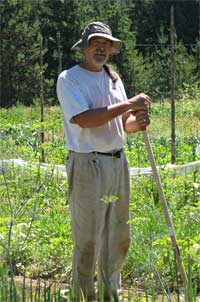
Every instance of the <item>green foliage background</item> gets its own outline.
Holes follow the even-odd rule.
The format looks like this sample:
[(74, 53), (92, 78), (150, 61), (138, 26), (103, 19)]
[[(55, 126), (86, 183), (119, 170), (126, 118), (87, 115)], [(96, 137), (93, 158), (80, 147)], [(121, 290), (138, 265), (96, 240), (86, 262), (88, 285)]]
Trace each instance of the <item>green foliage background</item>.
[[(0, 174), (0, 196), (1, 200), (0, 211), (0, 265), (12, 267), (14, 274), (23, 274), (35, 278), (49, 278), (67, 282), (70, 281), (73, 244), (71, 234), (71, 226), (67, 196), (67, 179), (57, 172), (53, 164), (64, 164), (67, 155), (64, 146), (64, 138), (60, 107), (46, 107), (44, 124), (45, 134), (45, 144), (41, 145), (40, 136), (40, 108), (37, 103), (28, 108), (21, 105), (7, 109), (0, 109), (0, 117), (2, 124), (0, 135), (0, 160), (16, 158), (28, 161), (26, 166), (19, 167), (9, 164)], [(154, 180), (143, 176), (132, 178), (131, 193), (130, 218), (132, 242), (123, 271), (123, 281), (127, 284), (153, 282), (155, 289), (160, 290), (161, 285), (159, 279), (160, 277), (170, 289), (176, 286), (176, 268), (172, 248)], [(193, 283), (199, 289), (200, 239), (199, 235), (200, 211), (200, 175), (198, 171), (188, 173), (181, 175), (161, 168), (161, 179), (178, 240), (186, 269), (191, 271)], [(177, 111), (177, 163), (181, 164), (200, 160), (200, 134), (199, 90), (194, 84), (193, 88), (189, 85), (184, 87), (184, 93), (178, 102)], [(157, 164), (164, 168), (170, 161), (170, 105), (166, 99), (163, 103), (155, 102), (151, 104), (151, 124), (148, 130)], [(145, 167), (150, 166), (141, 133), (132, 136), (128, 136), (125, 150), (130, 167)], [(39, 165), (41, 147), (44, 148), (46, 161), (52, 164), (49, 169), (43, 170)]]
[(59, 70), (58, 55), (58, 33), (60, 33), (60, 40), (62, 69), (69, 68), (80, 60), (80, 54), (72, 53), (71, 46), (79, 39), (84, 26), (89, 22), (100, 20), (109, 24), (113, 31), (113, 35), (123, 40), (123, 46), (120, 55), (112, 57), (111, 62), (122, 76), (128, 96), (143, 91), (154, 97), (167, 97), (170, 93), (170, 5), (174, 4), (176, 37), (175, 50), (176, 74), (176, 85), (177, 95), (182, 89), (184, 84), (199, 83), (200, 78), (199, 59), (200, 52), (199, 31), (199, 9), (200, 5), (198, 0), (171, 1), (147, 0), (58, 0), (44, 1), (28, 0), (1, 0), (0, 5), (0, 91), (0, 106), (9, 107), (19, 102), (30, 106), (39, 95), (39, 82), (40, 74), (39, 65), (40, 59), (39, 42), (42, 33), (44, 43), (43, 48), (44, 56), (45, 100), (51, 104), (56, 104), (55, 85)]
[[(1, 0), (0, 8), (0, 106), (4, 107), (0, 111), (0, 159), (18, 158), (36, 163), (33, 169), (32, 164), (25, 169), (9, 166), (5, 173), (0, 172), (0, 264), (13, 270), (14, 274), (26, 274), (34, 278), (41, 277), (66, 281), (70, 279), (71, 272), (72, 242), (66, 179), (59, 174), (54, 174), (53, 167), (45, 173), (38, 165), (42, 148), (44, 149), (46, 162), (53, 164), (65, 164), (66, 154), (60, 108), (52, 105), (57, 103), (55, 91), (56, 80), (58, 75), (58, 32), (61, 37), (62, 69), (68, 68), (82, 59), (80, 54), (71, 52), (71, 46), (77, 41), (84, 26), (89, 22), (100, 20), (109, 24), (113, 31), (113, 35), (119, 37), (123, 42), (121, 54), (111, 59), (111, 63), (122, 77), (128, 96), (144, 91), (152, 97), (151, 112), (151, 124), (149, 132), (157, 164), (165, 166), (170, 160), (170, 102), (167, 98), (170, 94), (170, 6), (174, 3), (176, 36), (175, 43), (175, 55), (177, 162), (179, 164), (200, 160), (200, 94), (199, 90), (200, 72), (200, 43), (198, 34), (199, 10), (200, 5), (199, 0), (177, 1), (139, 0), (42, 0)], [(169, 288), (173, 288), (176, 272), (173, 256), (165, 222), (163, 218), (154, 181), (150, 178), (138, 177), (132, 181), (131, 212), (130, 221), (132, 232), (132, 243), (123, 272), (123, 280), (128, 283), (137, 280), (157, 282), (159, 288), (158, 276), (164, 279)], [(162, 171), (161, 175), (165, 192), (174, 223), (185, 266), (191, 270), (195, 286), (199, 288), (200, 239), (199, 235), (200, 211), (200, 180), (197, 172), (181, 176)], [(128, 136), (125, 149), (130, 166), (147, 167), (149, 164), (141, 134), (139, 133), (132, 137)], [(44, 122), (40, 123), (39, 89), (40, 67), (40, 37), (42, 33), (44, 43), (43, 50), (44, 57), (45, 101), (46, 105)], [(40, 136), (41, 128), (45, 129), (45, 143), (41, 144)]]

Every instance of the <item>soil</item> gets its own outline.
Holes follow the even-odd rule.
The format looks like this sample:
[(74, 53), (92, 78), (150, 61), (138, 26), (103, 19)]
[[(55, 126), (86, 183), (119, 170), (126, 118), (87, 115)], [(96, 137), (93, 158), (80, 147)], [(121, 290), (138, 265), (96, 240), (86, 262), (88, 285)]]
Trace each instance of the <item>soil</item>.
[[(25, 287), (29, 294), (30, 292), (30, 288), (32, 285), (32, 291), (33, 293), (37, 291), (38, 287), (39, 284), (40, 286), (40, 293), (42, 294), (46, 287), (46, 289), (50, 287), (52, 292), (56, 289), (60, 289), (62, 294), (69, 290), (70, 286), (68, 283), (59, 283), (58, 281), (46, 280), (40, 279), (40, 283), (38, 280), (34, 280), (29, 278), (26, 278), (25, 283)], [(151, 296), (146, 297), (144, 291), (141, 289), (134, 289), (128, 290), (124, 288), (123, 287), (120, 291), (120, 302), (135, 302), (133, 301), (141, 302), (146, 301), (151, 302), (152, 300)], [(164, 297), (161, 295), (157, 295), (156, 298), (155, 302), (179, 302), (177, 301), (183, 302), (185, 301), (184, 296), (183, 294), (180, 294), (178, 299), (177, 294), (171, 294), (170, 297)], [(22, 287), (24, 283), (24, 280), (23, 276), (16, 276), (15, 279), (15, 283), (17, 287), (18, 288)], [(195, 302), (200, 302), (200, 296), (198, 296)], [(62, 302), (67, 301), (65, 298)], [(132, 299), (129, 297), (133, 297)], [(133, 298), (137, 297), (136, 299)]]

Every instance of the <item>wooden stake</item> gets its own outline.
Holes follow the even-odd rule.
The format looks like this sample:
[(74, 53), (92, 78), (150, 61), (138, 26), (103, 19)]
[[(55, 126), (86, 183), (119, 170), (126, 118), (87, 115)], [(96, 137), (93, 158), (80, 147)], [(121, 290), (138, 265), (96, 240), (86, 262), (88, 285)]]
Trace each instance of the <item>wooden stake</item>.
[(57, 40), (58, 54), (58, 74), (60, 74), (62, 70), (62, 53), (60, 39), (60, 32), (57, 32)]
[(186, 273), (183, 264), (175, 233), (171, 218), (169, 212), (167, 204), (163, 190), (161, 181), (155, 161), (155, 160), (151, 146), (148, 135), (146, 131), (147, 130), (142, 130), (143, 135), (146, 148), (151, 165), (152, 170), (154, 178), (156, 182), (159, 195), (164, 214), (168, 228), (168, 229), (172, 244), (176, 257), (177, 266), (181, 276), (181, 277), (186, 289), (188, 286), (188, 281)]
[(171, 162), (173, 165), (176, 161), (176, 141), (175, 122), (175, 69), (174, 50), (174, 7), (175, 6), (171, 5)]
[[(41, 129), (40, 136), (41, 140), (41, 144), (44, 144), (45, 140), (44, 125), (43, 127), (44, 117), (44, 83), (43, 68), (44, 70), (43, 63), (43, 38), (41, 34), (40, 39), (40, 110), (40, 115)], [(45, 162), (45, 158), (44, 149), (42, 145), (41, 148), (41, 155), (40, 162)]]

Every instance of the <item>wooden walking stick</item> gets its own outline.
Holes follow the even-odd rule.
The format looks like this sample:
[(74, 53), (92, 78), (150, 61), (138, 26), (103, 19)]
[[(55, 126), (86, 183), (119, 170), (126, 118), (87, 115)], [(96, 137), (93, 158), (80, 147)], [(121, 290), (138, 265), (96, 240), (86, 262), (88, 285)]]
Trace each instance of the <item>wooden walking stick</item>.
[(168, 228), (169, 233), (174, 251), (175, 251), (176, 260), (178, 269), (180, 273), (182, 280), (184, 284), (184, 285), (186, 289), (188, 285), (188, 281), (184, 266), (182, 260), (176, 237), (174, 230), (173, 224), (170, 216), (165, 196), (163, 190), (161, 181), (159, 173), (156, 165), (154, 156), (146, 128), (142, 128), (141, 131), (142, 129), (143, 136), (150, 162), (154, 178), (156, 182), (159, 195), (161, 203), (165, 217)]

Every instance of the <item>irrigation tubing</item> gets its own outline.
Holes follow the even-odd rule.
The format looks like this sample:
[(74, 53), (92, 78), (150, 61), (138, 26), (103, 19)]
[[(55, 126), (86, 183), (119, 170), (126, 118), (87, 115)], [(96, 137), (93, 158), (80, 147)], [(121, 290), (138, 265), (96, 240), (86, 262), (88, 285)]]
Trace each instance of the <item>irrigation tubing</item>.
[(175, 256), (177, 264), (178, 269), (185, 287), (186, 289), (188, 286), (188, 281), (185, 269), (182, 260), (180, 253), (180, 252), (173, 225), (169, 212), (165, 196), (163, 190), (161, 181), (159, 173), (156, 164), (154, 156), (151, 145), (146, 128), (145, 129), (141, 129), (142, 131), (145, 144), (148, 155), (150, 162), (154, 178), (157, 185), (157, 187), (161, 203), (165, 217), (168, 228), (169, 233), (174, 251), (175, 251)]

